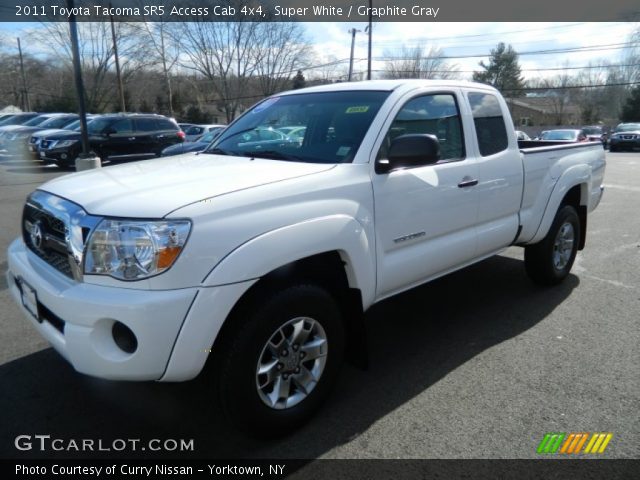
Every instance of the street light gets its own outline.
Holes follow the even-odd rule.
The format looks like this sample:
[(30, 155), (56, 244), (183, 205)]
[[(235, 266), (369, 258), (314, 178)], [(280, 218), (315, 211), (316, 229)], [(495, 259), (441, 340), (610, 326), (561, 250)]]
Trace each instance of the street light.
[(368, 61), (367, 76), (367, 80), (371, 80), (372, 66), (372, 28), (373, 12), (372, 14), (373, 8), (373, 0), (369, 0), (369, 6), (368, 25), (367, 29), (369, 37), (368, 38)]
[(353, 66), (354, 56), (354, 51), (355, 37), (357, 32), (361, 32), (362, 31), (357, 29), (353, 28), (348, 31), (352, 35), (351, 44), (350, 61), (349, 65), (348, 78), (349, 83), (352, 79)]

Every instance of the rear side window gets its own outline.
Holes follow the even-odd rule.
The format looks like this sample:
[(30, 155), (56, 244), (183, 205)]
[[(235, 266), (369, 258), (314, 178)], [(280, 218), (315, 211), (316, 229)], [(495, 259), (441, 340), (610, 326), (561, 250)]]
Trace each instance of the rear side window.
[(496, 96), (491, 94), (479, 93), (472, 92), (467, 94), (472, 111), (480, 153), (484, 157), (506, 150), (508, 144), (508, 140), (506, 128), (500, 105)]
[(155, 119), (147, 118), (140, 118), (135, 120), (137, 129), (138, 131), (147, 132), (151, 132), (157, 130), (156, 121)]
[(131, 119), (121, 119), (123, 120), (118, 120), (111, 124), (109, 128), (113, 130), (114, 133), (128, 133), (133, 132), (133, 124)]
[(180, 129), (177, 125), (170, 120), (168, 119), (161, 118), (154, 121), (157, 123), (157, 128), (160, 130), (179, 131)]

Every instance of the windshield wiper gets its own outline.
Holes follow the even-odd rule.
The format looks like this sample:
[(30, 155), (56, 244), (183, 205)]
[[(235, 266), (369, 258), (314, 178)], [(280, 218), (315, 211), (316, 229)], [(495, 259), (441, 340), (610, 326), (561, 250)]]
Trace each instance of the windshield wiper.
[(232, 155), (234, 154), (230, 152), (219, 148), (215, 148), (211, 149), (208, 149), (201, 152), (202, 153), (212, 154), (223, 155)]
[(242, 152), (243, 156), (255, 158), (255, 157), (260, 158), (280, 160), (302, 160), (301, 157), (289, 154), (286, 154), (276, 150), (257, 150), (255, 151), (250, 151)]

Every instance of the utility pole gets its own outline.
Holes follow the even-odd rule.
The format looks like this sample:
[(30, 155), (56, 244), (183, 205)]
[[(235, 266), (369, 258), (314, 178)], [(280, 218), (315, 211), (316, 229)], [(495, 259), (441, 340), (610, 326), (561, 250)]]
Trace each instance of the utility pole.
[[(118, 86), (120, 102), (120, 106), (121, 112), (126, 112), (126, 108), (124, 94), (122, 79), (121, 75), (117, 45), (113, 16), (114, 15), (110, 14), (110, 21), (112, 37), (113, 48), (115, 59), (116, 71)], [(112, 12), (111, 4), (110, 2), (109, 7)]]
[(26, 79), (24, 67), (23, 56), (21, 46), (20, 38), (18, 36), (17, 40), (19, 55), (20, 66), (22, 82), (22, 107), (24, 111), (30, 111), (31, 109), (30, 103), (29, 96), (26, 84)]
[(356, 33), (361, 31), (354, 28), (353, 28), (348, 31), (352, 35), (351, 44), (350, 59), (348, 75), (348, 81), (350, 82), (352, 79), (353, 68), (354, 56), (354, 48)]
[(372, 22), (373, 18), (372, 9), (373, 0), (369, 0), (369, 11), (368, 28), (367, 26), (368, 34), (368, 61), (367, 76), (367, 80), (371, 80), (372, 68)]
[(71, 13), (68, 20), (69, 22), (70, 35), (73, 59), (74, 74), (76, 87), (79, 110), (81, 131), (81, 139), (82, 149), (81, 158), (89, 158), (89, 143), (86, 117), (86, 113), (84, 89), (81, 68), (78, 41), (76, 18), (74, 12), (74, 0), (66, 0), (67, 6)]

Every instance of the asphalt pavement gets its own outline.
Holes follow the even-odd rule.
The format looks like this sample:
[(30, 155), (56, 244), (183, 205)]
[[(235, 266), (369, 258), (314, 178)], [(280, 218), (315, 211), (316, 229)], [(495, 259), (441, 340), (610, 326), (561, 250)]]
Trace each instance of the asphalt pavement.
[(298, 431), (278, 441), (252, 440), (234, 431), (221, 416), (204, 377), (182, 384), (107, 382), (78, 374), (35, 332), (10, 299), (5, 280), (7, 246), (19, 233), (21, 209), (26, 196), (40, 184), (63, 173), (54, 168), (15, 158), (0, 158), (0, 371), (2, 425), (0, 437), (0, 458), (87, 457), (155, 457), (150, 451), (96, 453), (19, 451), (14, 447), (15, 436), (45, 434), (64, 439), (112, 439), (125, 438), (194, 439), (194, 451), (179, 455), (207, 458), (537, 458), (536, 448), (547, 432), (609, 432), (614, 435), (601, 458), (640, 458), (640, 153), (608, 153), (604, 199), (589, 220), (586, 250), (580, 252), (570, 277), (561, 285), (547, 290), (533, 285), (524, 274), (523, 249), (510, 248), (503, 254), (380, 303), (367, 313), (370, 367), (366, 372), (346, 364), (331, 398), (311, 422)]

